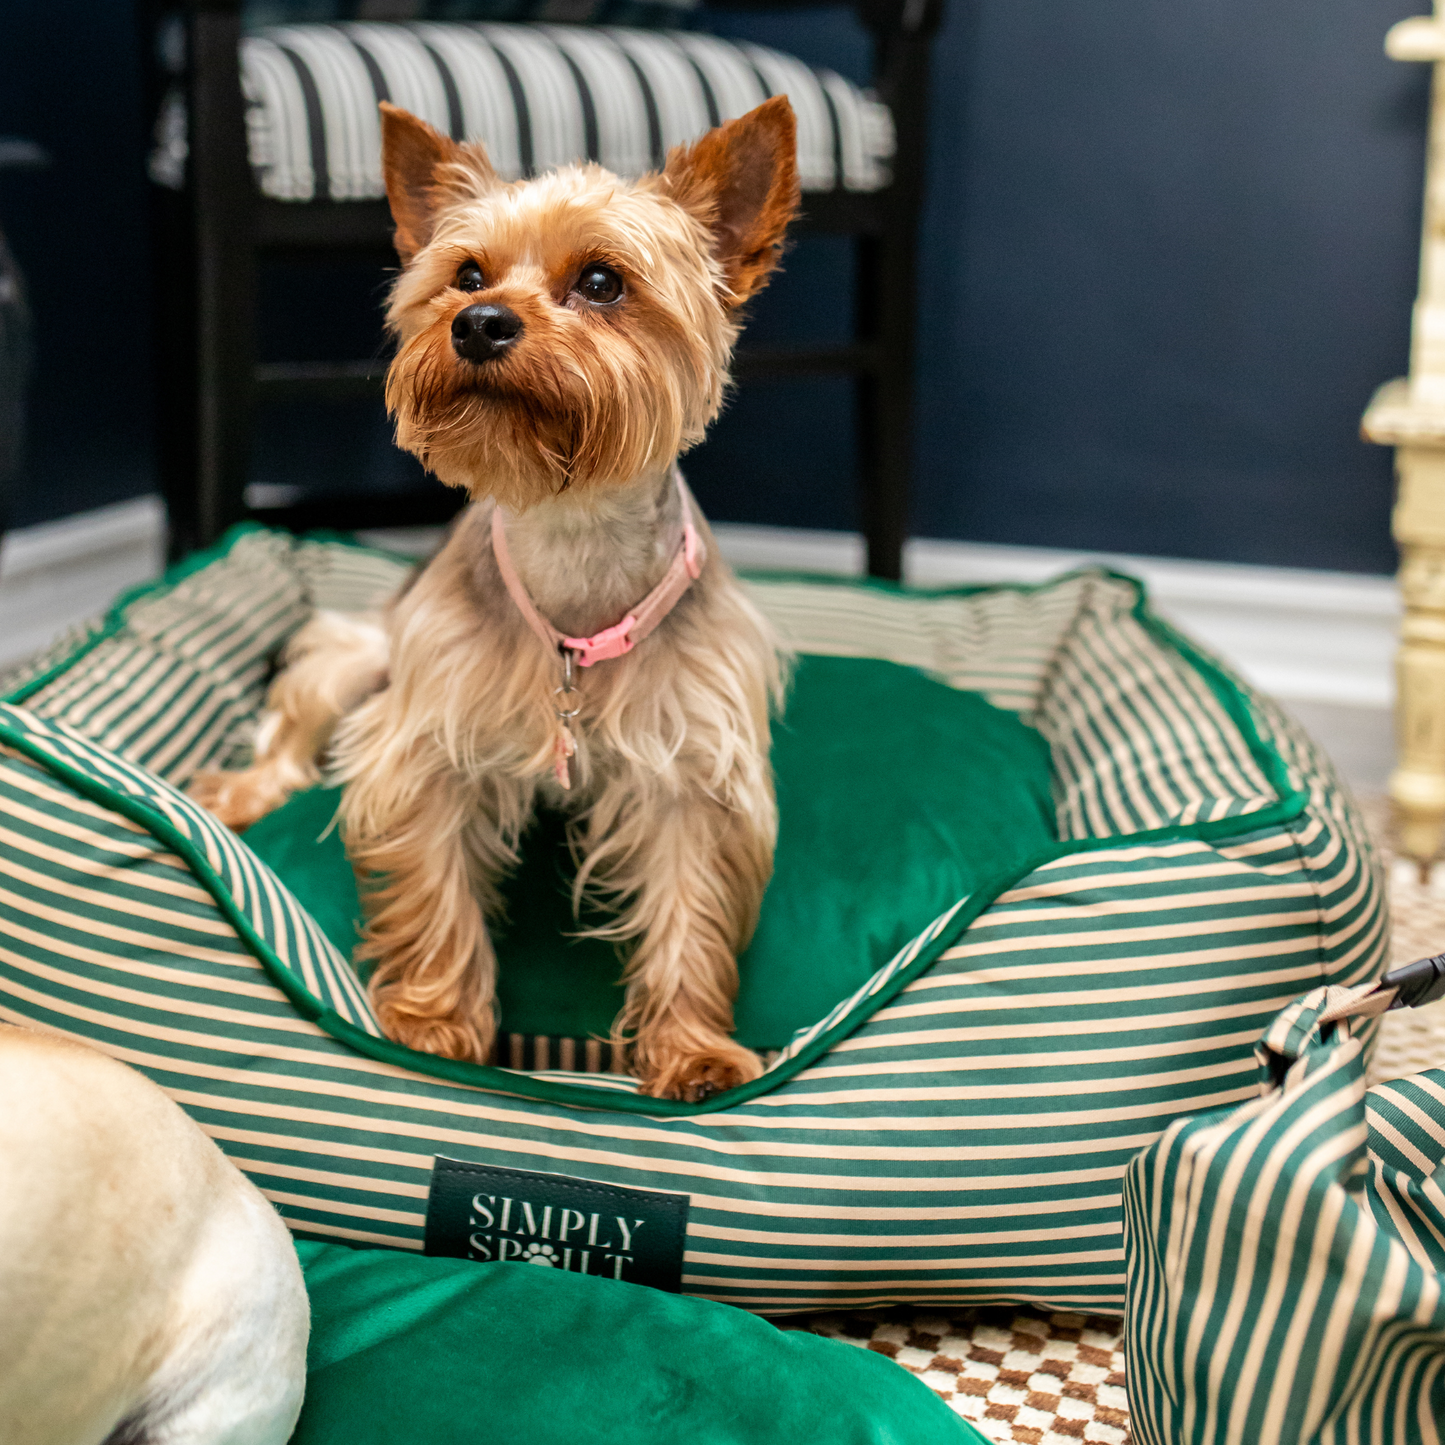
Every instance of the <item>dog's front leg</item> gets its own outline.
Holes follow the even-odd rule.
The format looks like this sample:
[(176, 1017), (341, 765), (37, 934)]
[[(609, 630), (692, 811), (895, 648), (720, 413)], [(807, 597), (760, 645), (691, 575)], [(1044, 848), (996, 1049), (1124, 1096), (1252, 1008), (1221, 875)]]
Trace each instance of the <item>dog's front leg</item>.
[(486, 927), (485, 910), (495, 906), (497, 881), (516, 858), (515, 842), (530, 806), (530, 792), (510, 780), (470, 782), (439, 766), (412, 775), (404, 799), (376, 797), (387, 788), (362, 778), (351, 786), (343, 806), (348, 850), (359, 876), (367, 922), (357, 961), (375, 960), (367, 985), (379, 1020), (387, 1036), (412, 1048), (450, 1058), (487, 1062), (496, 1034), (495, 1001), (496, 959)]
[(616, 1040), (630, 1043), (632, 1066), (648, 1094), (697, 1102), (756, 1077), (762, 1069), (758, 1055), (731, 1039), (737, 982), (736, 956), (750, 938), (771, 869), (774, 837), (770, 807), (755, 816), (702, 794), (659, 802), (616, 797), (629, 786), (620, 782), (608, 790), (590, 815), (589, 840), (598, 843), (591, 857), (599, 883), (627, 899), (612, 935), (639, 939), (625, 971), (626, 1000), (614, 1030)]

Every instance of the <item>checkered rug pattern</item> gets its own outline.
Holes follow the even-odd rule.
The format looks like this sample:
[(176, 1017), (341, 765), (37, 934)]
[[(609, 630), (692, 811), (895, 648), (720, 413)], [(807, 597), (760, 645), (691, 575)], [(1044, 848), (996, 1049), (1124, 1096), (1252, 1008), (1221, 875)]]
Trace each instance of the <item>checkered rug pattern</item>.
[(1128, 1444), (1122, 1329), (1119, 1319), (1065, 1313), (1041, 1314), (1006, 1306), (945, 1310), (909, 1309), (815, 1315), (805, 1325), (814, 1332), (883, 1353), (911, 1371), (993, 1441), (1031, 1445)]
[[(779, 1322), (880, 1352), (916, 1374), (954, 1409), (998, 1445), (1095, 1445), (1126, 1445), (1129, 1440), (1122, 1320), (1066, 1313), (1047, 1314), (1006, 1306), (964, 1309), (910, 1308), (819, 1314)], [(1360, 799), (1362, 812), (1383, 854), (1390, 880), (1394, 964), (1445, 951), (1445, 861), (1424, 880), (1415, 865), (1392, 855), (1388, 801), (1381, 796)], [(1371, 1083), (1445, 1065), (1445, 1002), (1385, 1017), (1371, 1075)]]

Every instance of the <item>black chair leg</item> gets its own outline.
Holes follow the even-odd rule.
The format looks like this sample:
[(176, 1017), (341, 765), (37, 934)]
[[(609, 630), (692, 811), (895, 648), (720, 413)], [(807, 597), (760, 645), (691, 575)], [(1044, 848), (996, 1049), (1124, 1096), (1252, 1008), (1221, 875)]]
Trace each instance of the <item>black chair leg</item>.
[(912, 473), (914, 394), (914, 290), (912, 237), (890, 233), (881, 238), (861, 238), (857, 246), (857, 280), (860, 339), (872, 343), (877, 365), (857, 378), (856, 401), (860, 522), (866, 545), (867, 575), (888, 580), (902, 579), (903, 550), (908, 534)]
[(244, 105), (239, 80), (240, 8), (192, 11), (187, 24), (186, 86), (190, 158), (183, 192), (157, 191), (154, 204), (159, 312), (157, 383), (158, 458), (170, 520), (170, 552), (174, 558), (211, 543), (244, 515), (255, 364), (255, 297), (254, 200), (246, 144)]
[(864, 16), (888, 19), (874, 30), (879, 91), (894, 115), (896, 143), (892, 185), (888, 194), (882, 235), (860, 239), (856, 300), (860, 338), (874, 343), (877, 369), (858, 380), (858, 419), (860, 507), (869, 576), (900, 581), (910, 517), (916, 364), (917, 251), (924, 188), (930, 42), (942, 9), (937, 0), (909, 0), (896, 12), (883, 0), (876, 10), (865, 0)]
[(189, 196), (153, 186), (151, 196), (153, 283), (155, 302), (154, 363), (156, 453), (161, 492), (167, 508), (170, 558), (174, 560), (200, 545), (200, 522), (195, 481), (198, 471), (196, 362), (197, 306), (193, 226)]

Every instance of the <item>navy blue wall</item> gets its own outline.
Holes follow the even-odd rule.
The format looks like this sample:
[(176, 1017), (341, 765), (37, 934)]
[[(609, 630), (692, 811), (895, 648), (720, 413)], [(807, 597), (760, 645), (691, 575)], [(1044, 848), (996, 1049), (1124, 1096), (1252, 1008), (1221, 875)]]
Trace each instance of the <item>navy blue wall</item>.
[(986, 0), (970, 59), (954, 33), (943, 46), (926, 263), (919, 529), (932, 534), (1375, 571), (1390, 568), (1388, 455), (1357, 440), (1358, 416), (1375, 385), (1406, 368), (1409, 309), (1415, 286), (1427, 74), (1384, 58), (1381, 39), (1391, 22), (1426, 7), (1409, 0)]
[[(938, 46), (924, 259), (916, 530), (927, 535), (1378, 571), (1390, 568), (1388, 455), (1357, 441), (1358, 415), (1375, 384), (1404, 370), (1416, 259), (1426, 74), (1383, 58), (1382, 34), (1421, 0), (1108, 0), (955, 0)], [(56, 166), (44, 176), (0, 178), (0, 217), (32, 282), (40, 346), (31, 473), (17, 521), (37, 520), (148, 488), (143, 148), (128, 7), (113, 0), (54, 0), (42, 8), (7, 0), (0, 12), (0, 131), (34, 136), (55, 151)], [(852, 524), (852, 437), (846, 385), (827, 382), (756, 388), (741, 394), (689, 469), (714, 516), (821, 527)], [(386, 484), (408, 473), (388, 452), (382, 425), (294, 414), (266, 419), (256, 461), (258, 480)], [(756, 336), (842, 334), (854, 301), (846, 247), (817, 241), (800, 246), (756, 312)], [(278, 277), (287, 294), (266, 325), (275, 350), (318, 353), (327, 309), (356, 317), (375, 304), (370, 279), (351, 276), (326, 284)], [(728, 27), (861, 76), (867, 49), (845, 10), (726, 19)], [(350, 449), (337, 474), (327, 437), (345, 436)], [(295, 321), (315, 294), (316, 326)]]
[(31, 450), (12, 521), (20, 525), (153, 490), (149, 410), (148, 254), (145, 230), (144, 129), (131, 7), (120, 0), (48, 0), (43, 4), (0, 0), (0, 133), (39, 140), (53, 157), (50, 169), (37, 173), (0, 173), (0, 222), (27, 277), (36, 324), (36, 369), (30, 407)]

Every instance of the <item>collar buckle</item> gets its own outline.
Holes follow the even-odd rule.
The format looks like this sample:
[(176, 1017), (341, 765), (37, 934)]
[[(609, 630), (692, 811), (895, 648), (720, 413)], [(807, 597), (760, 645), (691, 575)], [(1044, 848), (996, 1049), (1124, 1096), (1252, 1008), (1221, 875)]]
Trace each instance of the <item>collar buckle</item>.
[(563, 637), (561, 645), (570, 657), (574, 654), (580, 667), (589, 667), (595, 663), (619, 657), (630, 651), (635, 644), (630, 634), (637, 621), (635, 614), (630, 614), (619, 623), (588, 638)]

